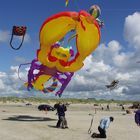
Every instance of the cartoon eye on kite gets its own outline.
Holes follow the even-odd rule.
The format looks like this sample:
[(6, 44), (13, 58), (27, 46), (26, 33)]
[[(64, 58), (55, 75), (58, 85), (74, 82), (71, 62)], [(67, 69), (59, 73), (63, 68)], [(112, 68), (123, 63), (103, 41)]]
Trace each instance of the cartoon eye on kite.
[[(19, 50), (20, 49), (22, 45), (24, 40), (24, 35), (25, 37), (27, 27), (25, 26), (13, 26), (11, 39), (10, 40), (10, 44), (11, 48), (15, 50)], [(15, 36), (21, 36), (22, 38), (21, 42), (17, 48), (15, 48), (12, 44), (14, 37)]]
[(120, 80), (113, 80), (110, 85), (106, 85), (107, 88), (111, 90), (115, 89), (118, 85), (119, 81)]

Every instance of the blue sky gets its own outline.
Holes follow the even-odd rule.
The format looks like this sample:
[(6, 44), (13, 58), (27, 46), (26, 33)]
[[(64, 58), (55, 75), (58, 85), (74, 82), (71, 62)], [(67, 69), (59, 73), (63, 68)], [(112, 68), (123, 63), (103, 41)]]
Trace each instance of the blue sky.
[(31, 41), (27, 43), (24, 43), (22, 47), (19, 51), (15, 51), (9, 48), (9, 42), (0, 43), (1, 52), (3, 52), (0, 56), (1, 60), (5, 60), (4, 63), (1, 61), (1, 67), (0, 69), (5, 71), (8, 69), (9, 65), (12, 65), (16, 56), (22, 57), (26, 56), (27, 61), (28, 60), (32, 59), (35, 57), (36, 49), (39, 48), (39, 30), (42, 24), (45, 20), (48, 17), (58, 12), (63, 11), (78, 11), (83, 9), (86, 10), (92, 5), (95, 4), (99, 5), (102, 13), (100, 18), (104, 21), (105, 26), (104, 27), (101, 31), (101, 42), (107, 43), (111, 40), (115, 39), (120, 41), (121, 43), (125, 44), (126, 42), (123, 37), (123, 30), (124, 20), (126, 16), (140, 9), (140, 1), (136, 0), (131, 1), (127, 0), (122, 0), (124, 1), (118, 0), (70, 0), (68, 7), (65, 7), (65, 0), (23, 0), (25, 1), (19, 0), (0, 0), (0, 30), (5, 30), (10, 32), (9, 35), (10, 37), (12, 26), (15, 25), (23, 25), (27, 26), (27, 33), (30, 35)]
[(84, 9), (84, 10), (88, 10), (88, 9), (91, 5), (96, 4), (100, 6), (102, 14), (100, 18), (104, 21), (105, 26), (104, 27), (101, 31), (102, 32), (101, 37), (101, 42), (105, 42), (106, 43), (113, 39), (117, 39), (118, 40), (122, 43), (127, 43), (124, 41), (123, 34), (123, 26), (125, 17), (130, 14), (140, 9), (140, 1), (136, 0), (131, 1), (127, 0), (122, 0), (124, 1), (118, 0), (70, 0), (68, 7), (65, 7), (65, 0), (23, 0), (25, 1), (19, 0), (0, 0), (0, 30), (5, 30), (10, 32), (11, 31), (13, 25), (23, 25), (27, 26), (27, 32), (30, 36), (32, 42), (24, 43), (20, 51), (15, 51), (9, 48), (9, 43), (7, 42), (1, 43), (0, 41), (0, 46), (1, 52), (3, 52), (0, 56), (0, 60), (4, 60), (5, 63), (1, 62), (0, 61), (1, 67), (0, 69), (6, 71), (10, 64), (11, 66), (14, 62), (14, 57), (17, 56), (25, 56), (26, 54), (26, 59), (29, 60), (34, 58), (35, 57), (36, 49), (39, 48), (39, 39), (38, 41), (39, 31), (40, 27), (47, 17), (61, 11), (78, 11)]
[[(117, 50), (119, 55), (117, 59), (125, 55), (133, 53), (133, 58), (136, 54), (135, 49), (139, 47), (133, 47), (134, 43), (126, 34), (124, 36), (124, 29), (128, 30), (128, 28), (124, 26), (126, 22), (126, 17), (140, 11), (140, 1), (138, 0), (80, 0), (69, 0), (69, 4), (68, 7), (65, 7), (65, 0), (8, 0), (0, 0), (0, 53), (1, 51), (0, 60), (0, 72), (4, 72), (8, 75), (11, 71), (11, 66), (17, 66), (21, 63), (25, 62), (29, 62), (36, 57), (36, 51), (39, 47), (39, 31), (42, 24), (48, 17), (59, 12), (64, 11), (73, 11), (88, 10), (90, 6), (96, 4), (100, 6), (101, 10), (101, 14), (100, 19), (104, 21), (104, 26), (101, 30), (101, 45), (98, 51), (92, 55), (95, 55), (97, 60), (103, 52), (99, 51), (104, 49), (100, 48), (105, 45), (104, 51), (110, 44), (110, 47), (113, 40), (120, 43), (121, 49)], [(11, 35), (12, 25), (23, 25), (27, 26), (27, 40), (23, 44), (20, 50), (16, 51), (11, 49), (9, 45), (9, 40)], [(114, 63), (105, 60), (108, 59), (102, 57), (99, 63), (103, 60), (105, 65), (110, 67), (113, 65), (115, 70), (119, 67)], [(134, 72), (138, 71), (138, 68), (136, 68)], [(132, 30), (133, 26), (131, 26), (130, 30)], [(137, 21), (134, 25), (137, 25)], [(121, 72), (123, 71), (121, 67)], [(109, 77), (108, 80), (109, 82)]]

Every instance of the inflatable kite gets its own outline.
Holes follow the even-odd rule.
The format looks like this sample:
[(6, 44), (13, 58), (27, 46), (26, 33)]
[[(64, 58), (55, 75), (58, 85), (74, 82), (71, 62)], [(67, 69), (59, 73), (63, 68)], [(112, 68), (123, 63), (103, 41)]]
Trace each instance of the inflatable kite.
[[(10, 40), (10, 44), (11, 48), (15, 50), (19, 50), (20, 49), (22, 45), (24, 40), (24, 35), (25, 37), (27, 27), (23, 26), (13, 26), (11, 39)], [(21, 42), (17, 48), (15, 48), (12, 44), (12, 43), (14, 36), (21, 36), (22, 38)]]
[[(32, 89), (34, 87), (36, 89), (40, 90), (45, 93), (53, 92), (56, 89), (57, 85), (57, 81), (59, 81), (62, 85), (60, 89), (56, 92), (56, 96), (57, 95), (61, 96), (62, 93), (70, 81), (72, 76), (73, 76), (74, 73), (72, 72), (65, 72), (63, 73), (58, 71), (54, 68), (50, 68), (41, 64), (36, 63), (38, 62), (37, 59), (34, 59), (31, 64), (30, 68), (28, 72), (28, 83), (26, 83), (26, 85), (28, 90)], [(53, 84), (49, 87), (45, 88), (43, 84), (50, 79), (53, 79)], [(36, 70), (40, 71), (36, 74), (34, 74)]]
[[(98, 47), (100, 40), (100, 28), (101, 26), (97, 20), (97, 16), (98, 17), (100, 13), (96, 14), (93, 13), (95, 12), (99, 12), (99, 11), (98, 7), (91, 7), (89, 11), (89, 13), (83, 10), (78, 13), (79, 12), (61, 12), (54, 15), (48, 18), (43, 24), (40, 30), (40, 48), (37, 52), (37, 59), (33, 60), (30, 69), (28, 73), (28, 78), (27, 87), (29, 91), (32, 88), (42, 91), (46, 94), (46, 90), (44, 86), (45, 82), (46, 82), (51, 79), (56, 80), (62, 84), (61, 88), (55, 94), (61, 96), (64, 90), (67, 86), (75, 72), (79, 70), (83, 67), (84, 63), (83, 62), (87, 56), (88, 56)], [(64, 39), (65, 35), (71, 31), (75, 31), (76, 34), (74, 36), (76, 41), (76, 45), (77, 51), (74, 51), (71, 47), (67, 47), (65, 48), (61, 46), (59, 42)], [(38, 70), (38, 74), (34, 74), (35, 70)]]

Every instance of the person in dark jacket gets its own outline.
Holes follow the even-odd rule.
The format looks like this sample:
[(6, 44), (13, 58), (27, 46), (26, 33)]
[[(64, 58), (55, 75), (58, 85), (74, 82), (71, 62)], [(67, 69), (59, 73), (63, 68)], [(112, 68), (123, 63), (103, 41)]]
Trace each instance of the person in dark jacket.
[(57, 109), (58, 121), (56, 126), (58, 129), (61, 125), (63, 129), (66, 128), (68, 128), (67, 123), (67, 121), (65, 117), (65, 112), (67, 111), (67, 107), (63, 104), (60, 102), (59, 103), (54, 105), (54, 109), (55, 107)]
[(138, 126), (140, 126), (140, 107), (135, 113), (135, 121)]

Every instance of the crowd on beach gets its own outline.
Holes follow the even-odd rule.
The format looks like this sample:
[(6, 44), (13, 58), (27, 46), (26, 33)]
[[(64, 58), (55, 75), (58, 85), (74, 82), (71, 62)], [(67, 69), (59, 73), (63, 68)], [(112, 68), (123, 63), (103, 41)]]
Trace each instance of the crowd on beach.
[[(55, 104), (53, 108), (57, 110), (58, 120), (56, 126), (56, 128), (68, 129), (69, 128), (68, 125), (67, 120), (65, 115), (67, 110), (67, 105), (61, 102), (59, 102)], [(98, 128), (99, 133), (94, 133), (94, 131), (91, 135), (92, 138), (107, 138), (107, 130), (109, 127), (111, 123), (112, 122), (113, 122), (115, 118), (113, 116), (109, 116), (107, 117), (102, 117), (99, 123)], [(134, 120), (138, 127), (140, 127), (140, 105), (139, 107), (135, 112)], [(110, 106), (111, 105), (107, 104), (106, 109), (106, 111), (110, 111)], [(122, 111), (126, 111), (127, 114), (127, 110), (125, 110), (124, 105), (121, 105), (121, 109)], [(105, 110), (104, 109), (101, 105), (101, 110)], [(96, 115), (96, 111), (97, 111), (95, 108), (95, 113)], [(92, 121), (93, 123), (93, 120)], [(91, 125), (92, 127), (92, 124)]]

